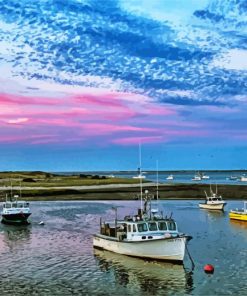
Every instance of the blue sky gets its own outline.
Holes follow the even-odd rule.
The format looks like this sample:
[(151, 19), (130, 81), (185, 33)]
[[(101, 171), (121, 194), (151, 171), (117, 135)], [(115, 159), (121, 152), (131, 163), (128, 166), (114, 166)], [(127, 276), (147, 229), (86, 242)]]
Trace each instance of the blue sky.
[(60, 171), (109, 170), (135, 170), (138, 162), (138, 144), (142, 143), (144, 169), (154, 169), (157, 158), (161, 169), (241, 169), (247, 167), (246, 131), (247, 89), (247, 0), (205, 0), (199, 1), (123, 0), (115, 1), (77, 0), (59, 1), (43, 0), (38, 3), (30, 1), (2, 0), (0, 4), (0, 69), (3, 74), (0, 79), (0, 170), (37, 170)]

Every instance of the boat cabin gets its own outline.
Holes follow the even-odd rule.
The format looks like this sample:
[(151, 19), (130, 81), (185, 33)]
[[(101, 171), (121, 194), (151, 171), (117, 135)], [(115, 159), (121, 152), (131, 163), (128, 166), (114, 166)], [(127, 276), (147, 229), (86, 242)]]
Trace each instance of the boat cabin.
[(137, 240), (152, 239), (157, 237), (164, 236), (164, 235), (168, 237), (175, 235), (176, 236), (178, 232), (176, 222), (172, 219), (162, 219), (162, 220), (132, 221), (125, 220), (117, 221), (116, 223), (110, 222), (101, 223), (101, 228), (100, 234), (105, 235), (110, 237), (114, 237), (121, 241), (121, 240), (125, 239), (133, 241), (133, 240)]
[(4, 209), (17, 208), (29, 208), (29, 203), (24, 201), (7, 201), (3, 203), (3, 207)]

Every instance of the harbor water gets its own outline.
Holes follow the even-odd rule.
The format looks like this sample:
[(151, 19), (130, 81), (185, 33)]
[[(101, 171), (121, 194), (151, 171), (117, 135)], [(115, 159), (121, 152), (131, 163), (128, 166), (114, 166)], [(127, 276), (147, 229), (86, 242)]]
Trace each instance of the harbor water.
[[(117, 206), (119, 219), (128, 214), (133, 214), (139, 205), (139, 201), (77, 202), (59, 202), (31, 202), (32, 213), (31, 225), (21, 226), (0, 225), (0, 295), (53, 295), (154, 295), (245, 295), (247, 290), (247, 223), (230, 221), (228, 215), (229, 209), (243, 206), (241, 201), (228, 201), (225, 212), (211, 212), (199, 209), (197, 201), (160, 201), (160, 208), (167, 217), (171, 215), (177, 221), (180, 231), (194, 236), (187, 247), (195, 264), (194, 270), (187, 254), (183, 265), (176, 265), (169, 263), (144, 260), (93, 249), (92, 244), (92, 235), (99, 230), (99, 220), (101, 216), (108, 219), (114, 219), (115, 215), (113, 208)], [(215, 268), (214, 274), (210, 275), (204, 273), (203, 268), (208, 263), (213, 264)], [(45, 222), (43, 226), (38, 224), (41, 220)]]

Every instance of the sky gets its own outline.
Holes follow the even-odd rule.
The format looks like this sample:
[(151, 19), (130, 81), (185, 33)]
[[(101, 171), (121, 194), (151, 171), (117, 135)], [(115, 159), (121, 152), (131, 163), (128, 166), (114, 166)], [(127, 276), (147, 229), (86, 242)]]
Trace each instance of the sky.
[(246, 118), (247, 104), (247, 0), (101, 0), (46, 0), (34, 1), (0, 0), (0, 170), (88, 171), (109, 170), (135, 170), (138, 166), (138, 144), (142, 146), (142, 165), (144, 170), (155, 169), (157, 160), (161, 170), (247, 169), (247, 122)]

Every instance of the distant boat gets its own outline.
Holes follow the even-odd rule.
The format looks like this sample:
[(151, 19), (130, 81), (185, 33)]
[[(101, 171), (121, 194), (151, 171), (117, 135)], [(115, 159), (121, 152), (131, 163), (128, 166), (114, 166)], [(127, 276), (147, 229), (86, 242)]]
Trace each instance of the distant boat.
[(212, 190), (210, 185), (210, 195), (207, 195), (207, 193), (205, 190), (206, 199), (204, 203), (199, 203), (199, 207), (203, 209), (214, 210), (224, 210), (224, 205), (225, 207), (226, 203), (222, 198), (223, 197), (217, 194), (217, 188), (215, 194)]
[(196, 173), (192, 179), (192, 181), (201, 181), (202, 179), (201, 175), (198, 173), (197, 174)]
[(240, 181), (243, 182), (247, 182), (247, 176), (246, 175), (242, 175), (240, 178)]
[[(137, 171), (137, 175), (132, 177), (134, 179), (144, 179), (147, 177), (143, 174), (145, 173), (141, 171), (141, 156), (139, 156), (139, 166)], [(141, 152), (140, 148), (141, 149), (139, 146), (139, 151), (140, 149), (139, 153), (141, 153)]]
[(144, 179), (147, 177), (142, 174), (140, 174), (136, 176), (131, 177), (134, 179)]
[(239, 178), (236, 176), (231, 176), (227, 179), (232, 180), (237, 180)]
[(172, 174), (170, 175), (165, 179), (168, 180), (173, 180), (174, 178), (174, 176)]
[(243, 221), (247, 221), (247, 201), (245, 201), (244, 203), (244, 207), (245, 208), (241, 209), (230, 210), (229, 216), (230, 218), (231, 219)]
[(111, 175), (106, 176), (109, 178), (115, 178), (115, 175), (111, 174)]
[(203, 179), (209, 179), (211, 178), (207, 175), (202, 174), (201, 177)]

